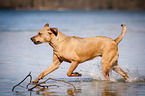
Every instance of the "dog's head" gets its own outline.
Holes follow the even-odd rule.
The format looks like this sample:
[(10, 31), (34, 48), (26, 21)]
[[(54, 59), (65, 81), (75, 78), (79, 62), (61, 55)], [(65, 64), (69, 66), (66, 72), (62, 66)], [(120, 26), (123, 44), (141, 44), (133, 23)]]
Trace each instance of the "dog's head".
[(45, 24), (44, 28), (39, 31), (37, 35), (31, 38), (31, 39), (34, 43), (35, 44), (40, 44), (44, 42), (51, 42), (51, 39), (56, 36), (57, 36), (58, 32), (58, 29), (57, 28), (53, 28), (49, 27), (49, 24)]

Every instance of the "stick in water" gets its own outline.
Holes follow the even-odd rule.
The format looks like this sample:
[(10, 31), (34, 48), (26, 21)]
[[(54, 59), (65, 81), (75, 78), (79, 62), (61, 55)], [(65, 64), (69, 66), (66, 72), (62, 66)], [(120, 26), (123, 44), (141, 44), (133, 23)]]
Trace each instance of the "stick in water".
[(30, 85), (32, 79), (31, 72), (29, 72), (29, 74), (19, 83), (12, 88), (12, 91), (14, 91), (15, 87), (19, 86), (22, 82), (23, 83), (30, 75), (30, 82), (27, 86), (27, 88), (29, 84)]

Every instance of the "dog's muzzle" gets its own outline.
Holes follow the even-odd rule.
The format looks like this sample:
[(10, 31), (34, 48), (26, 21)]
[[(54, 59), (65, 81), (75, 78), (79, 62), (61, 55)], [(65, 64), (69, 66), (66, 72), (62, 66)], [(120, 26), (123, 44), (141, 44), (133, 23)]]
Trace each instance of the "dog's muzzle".
[(30, 38), (34, 43), (34, 44), (38, 45), (36, 44), (41, 44), (41, 42), (39, 41), (35, 41), (33, 36), (32, 38)]

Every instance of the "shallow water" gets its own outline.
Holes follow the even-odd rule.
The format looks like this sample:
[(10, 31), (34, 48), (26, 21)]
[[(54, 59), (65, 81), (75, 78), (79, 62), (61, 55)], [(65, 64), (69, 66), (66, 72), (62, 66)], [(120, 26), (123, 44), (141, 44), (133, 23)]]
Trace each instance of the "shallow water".
[[(145, 75), (145, 66), (144, 62), (145, 54), (145, 37), (145, 11), (61, 11), (21, 11), (5, 10), (1, 10), (0, 13), (0, 76), (0, 96), (6, 95), (10, 96), (15, 95), (28, 95), (26, 96), (43, 95), (46, 91), (48, 95), (67, 95), (74, 96), (72, 95), (83, 96), (107, 96), (111, 95), (116, 96), (145, 96), (145, 81), (144, 83)], [(54, 86), (49, 88), (49, 90), (42, 92), (32, 92), (28, 91), (24, 88), (18, 87), (15, 89), (19, 92), (11, 92), (12, 87), (18, 83), (31, 71), (34, 79), (52, 63), (52, 51), (51, 47), (47, 44), (35, 45), (31, 42), (30, 38), (36, 34), (47, 22), (50, 26), (58, 28), (58, 30), (70, 36), (88, 37), (99, 36), (105, 36), (110, 37), (114, 39), (121, 33), (121, 24), (127, 24), (127, 31), (123, 39), (119, 45), (119, 51), (120, 55), (119, 60), (119, 64), (122, 69), (126, 71), (130, 78), (130, 82), (128, 83), (125, 82), (120, 75), (112, 71), (110, 73), (111, 82), (105, 82), (101, 70), (101, 58), (89, 61), (79, 65), (76, 71), (82, 73), (84, 76), (77, 78), (71, 78), (66, 76), (70, 64), (63, 62), (58, 70), (55, 71), (44, 78), (44, 80), (50, 77), (60, 79), (71, 82), (78, 89), (74, 92), (73, 87), (67, 84), (58, 82), (48, 82), (48, 84), (52, 85), (54, 84), (59, 86), (59, 88)], [(29, 80), (26, 80), (23, 85), (29, 84)]]

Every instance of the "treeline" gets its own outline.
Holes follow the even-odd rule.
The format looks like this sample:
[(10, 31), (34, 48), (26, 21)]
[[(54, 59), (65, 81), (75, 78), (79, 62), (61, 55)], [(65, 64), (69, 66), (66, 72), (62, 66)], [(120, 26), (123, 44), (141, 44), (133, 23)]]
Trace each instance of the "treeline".
[(0, 0), (0, 9), (17, 9), (36, 10), (107, 10), (105, 9), (114, 10), (145, 10), (145, 0)]

